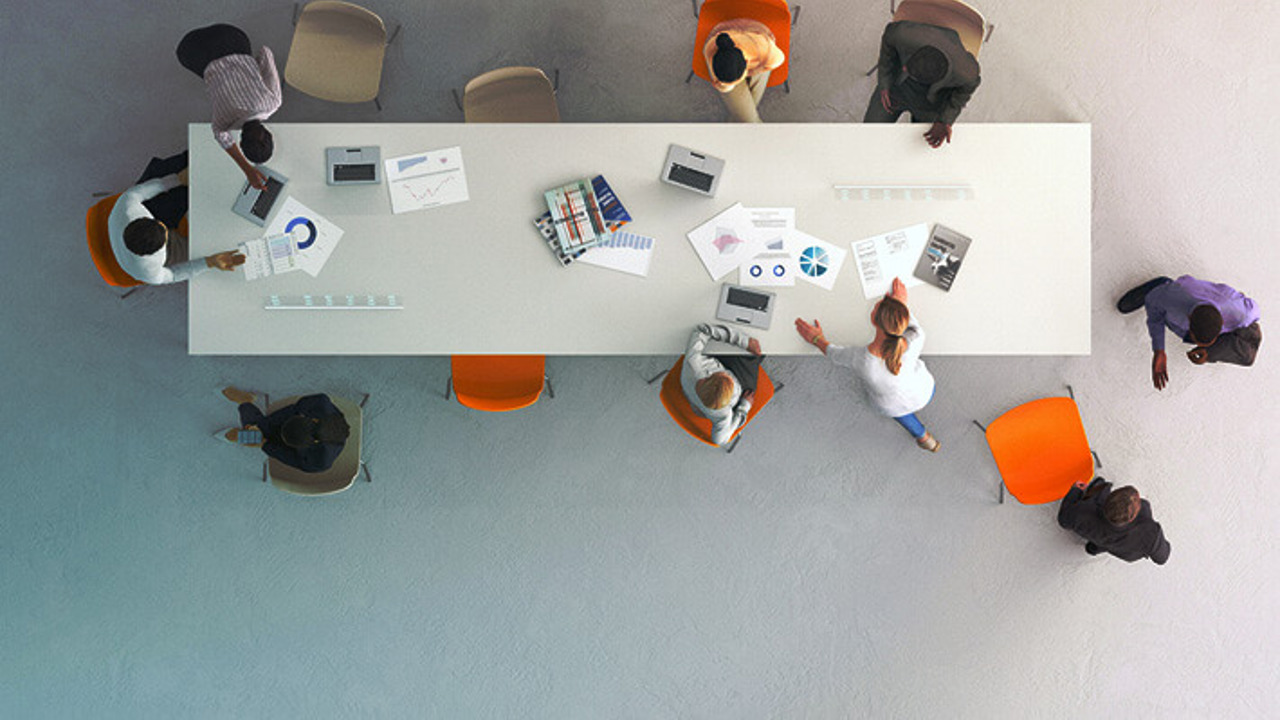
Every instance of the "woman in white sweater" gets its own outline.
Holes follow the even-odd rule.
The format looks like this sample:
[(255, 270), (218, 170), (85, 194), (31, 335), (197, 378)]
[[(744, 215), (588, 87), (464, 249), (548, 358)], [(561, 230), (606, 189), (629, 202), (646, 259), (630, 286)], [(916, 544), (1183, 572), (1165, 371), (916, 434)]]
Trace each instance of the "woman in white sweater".
[(797, 330), (804, 339), (817, 347), (835, 364), (852, 368), (862, 382), (866, 395), (882, 414), (893, 418), (912, 434), (921, 449), (937, 452), (940, 444), (925, 428), (915, 414), (931, 401), (936, 383), (920, 357), (925, 338), (925, 333), (908, 312), (906, 287), (895, 277), (890, 291), (872, 310), (871, 319), (877, 335), (866, 348), (845, 347), (828, 343), (817, 320), (811, 325), (798, 318), (795, 322)]

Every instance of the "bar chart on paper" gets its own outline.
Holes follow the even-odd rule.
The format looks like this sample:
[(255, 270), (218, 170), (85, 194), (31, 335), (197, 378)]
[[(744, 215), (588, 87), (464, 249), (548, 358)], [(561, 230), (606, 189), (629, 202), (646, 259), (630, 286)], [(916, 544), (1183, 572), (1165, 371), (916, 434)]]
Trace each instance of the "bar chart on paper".
[(469, 197), (465, 172), (460, 146), (386, 159), (384, 166), (393, 212), (397, 214), (467, 201)]

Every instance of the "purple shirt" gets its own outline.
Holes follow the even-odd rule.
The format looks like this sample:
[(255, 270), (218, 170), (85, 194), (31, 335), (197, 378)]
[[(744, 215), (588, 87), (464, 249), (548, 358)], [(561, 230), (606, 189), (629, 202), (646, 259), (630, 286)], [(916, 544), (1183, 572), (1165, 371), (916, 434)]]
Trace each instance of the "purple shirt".
[(1250, 325), (1259, 320), (1260, 314), (1254, 302), (1243, 294), (1224, 284), (1201, 281), (1187, 274), (1173, 281), (1160, 286), (1150, 291), (1145, 298), (1147, 321), (1153, 351), (1163, 351), (1165, 347), (1165, 331), (1166, 327), (1188, 342), (1190, 324), (1189, 317), (1194, 307), (1201, 304), (1210, 304), (1217, 308), (1223, 318), (1221, 333), (1227, 333)]

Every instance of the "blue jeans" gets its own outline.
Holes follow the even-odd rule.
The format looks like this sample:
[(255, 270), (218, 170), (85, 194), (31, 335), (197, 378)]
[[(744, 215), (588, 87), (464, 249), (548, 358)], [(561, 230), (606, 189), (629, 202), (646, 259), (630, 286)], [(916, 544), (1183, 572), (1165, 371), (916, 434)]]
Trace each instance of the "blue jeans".
[[(927, 432), (922, 422), (913, 413), (893, 418), (916, 439), (924, 437)], [(934, 390), (931, 394), (929, 401), (931, 401), (936, 389), (936, 385)]]

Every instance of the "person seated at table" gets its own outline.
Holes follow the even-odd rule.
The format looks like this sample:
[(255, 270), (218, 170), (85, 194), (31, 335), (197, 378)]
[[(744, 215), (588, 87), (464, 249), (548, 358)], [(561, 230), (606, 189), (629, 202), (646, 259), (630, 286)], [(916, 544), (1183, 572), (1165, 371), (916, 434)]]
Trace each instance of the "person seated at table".
[(145, 181), (121, 193), (108, 218), (108, 233), (115, 258), (122, 269), (130, 276), (143, 283), (155, 285), (185, 281), (210, 268), (228, 271), (245, 262), (245, 257), (232, 250), (189, 261), (189, 240), (153, 216), (143, 202), (188, 183), (185, 167), (181, 172)]
[(1161, 275), (1126, 292), (1117, 303), (1117, 309), (1123, 314), (1129, 314), (1145, 306), (1147, 326), (1153, 351), (1152, 374), (1154, 387), (1161, 391), (1168, 382), (1167, 359), (1165, 351), (1165, 334), (1166, 328), (1194, 347), (1186, 353), (1192, 364), (1221, 363), (1252, 366), (1261, 342), (1260, 312), (1253, 300), (1227, 285), (1199, 280), (1188, 274), (1174, 280)]
[(905, 112), (910, 113), (913, 123), (932, 123), (924, 138), (935, 149), (951, 139), (951, 127), (981, 82), (978, 60), (964, 48), (956, 31), (949, 28), (909, 21), (897, 21), (889, 24), (883, 33), (877, 72), (877, 86), (864, 116), (864, 122), (894, 123)]
[(940, 443), (924, 426), (915, 414), (930, 402), (935, 390), (935, 381), (920, 357), (925, 339), (924, 331), (911, 315), (907, 306), (907, 291), (900, 279), (895, 278), (889, 292), (872, 309), (871, 320), (876, 332), (870, 344), (863, 349), (830, 344), (825, 337), (819, 321), (815, 319), (812, 325), (799, 318), (795, 320), (796, 329), (803, 339), (817, 347), (835, 364), (853, 369), (870, 401), (883, 414), (894, 419), (911, 434), (920, 448), (933, 452), (939, 449)]
[(1171, 551), (1170, 543), (1165, 539), (1160, 524), (1153, 519), (1150, 504), (1131, 486), (1122, 487), (1113, 491), (1110, 483), (1099, 477), (1088, 483), (1083, 481), (1074, 485), (1060, 503), (1058, 522), (1063, 528), (1073, 531), (1088, 541), (1084, 548), (1091, 556), (1106, 552), (1127, 562), (1148, 558), (1160, 566), (1166, 563)]
[(712, 84), (720, 93), (732, 121), (760, 123), (757, 107), (767, 86), (770, 73), (784, 63), (786, 56), (777, 45), (772, 31), (763, 23), (747, 19), (725, 20), (714, 26), (708, 34), (703, 54), (712, 78)]
[[(751, 408), (757, 383), (760, 364), (763, 358), (758, 340), (725, 325), (711, 325), (703, 323), (695, 327), (690, 336), (680, 376), (682, 389), (694, 411), (712, 422), (711, 442), (717, 445), (724, 445), (729, 442), (734, 432), (743, 425)], [(750, 352), (751, 356), (729, 355), (714, 356), (705, 353), (706, 344), (713, 340), (732, 344)]]
[(289, 466), (305, 472), (321, 472), (330, 468), (341, 453), (350, 432), (349, 425), (341, 412), (325, 394), (315, 394), (301, 397), (294, 403), (266, 415), (256, 406), (255, 394), (228, 386), (222, 392), (227, 399), (237, 403), (241, 427), (227, 430), (222, 435), (228, 442), (239, 443), (241, 431), (256, 430), (261, 431), (261, 442), (247, 444), (260, 447), (269, 456)]
[[(253, 165), (267, 162), (273, 154), (273, 137), (261, 121), (271, 116), (282, 104), (280, 81), (271, 49), (263, 45), (255, 58), (248, 36), (241, 29), (225, 24), (216, 24), (187, 32), (175, 50), (180, 64), (204, 80), (213, 110), (212, 130), (218, 143), (237, 164), (253, 187), (262, 189), (266, 184), (266, 176)], [(238, 146), (231, 131), (242, 131)]]

